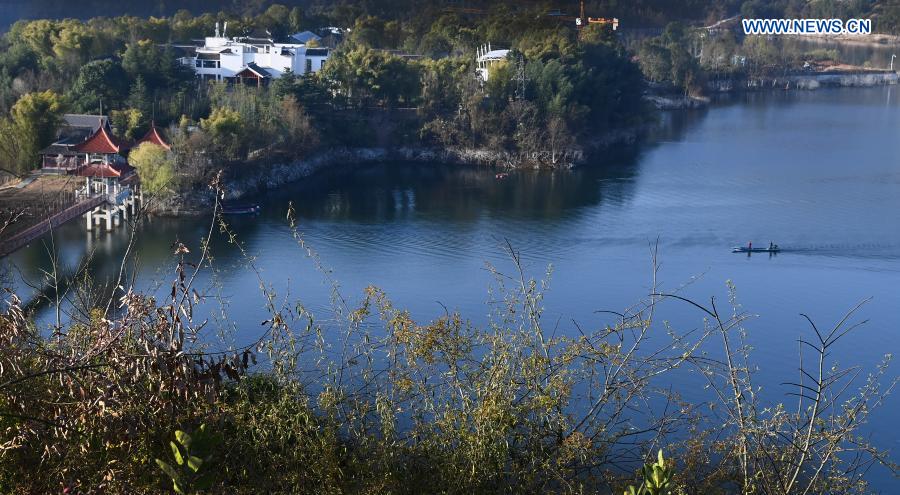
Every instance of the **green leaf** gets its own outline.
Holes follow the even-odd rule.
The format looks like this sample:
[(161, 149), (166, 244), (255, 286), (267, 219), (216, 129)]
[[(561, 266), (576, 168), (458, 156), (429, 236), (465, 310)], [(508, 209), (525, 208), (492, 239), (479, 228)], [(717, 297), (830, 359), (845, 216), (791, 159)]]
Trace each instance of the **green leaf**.
[(185, 490), (181, 487), (177, 481), (173, 481), (173, 487), (176, 493), (183, 495), (185, 494)]
[(195, 473), (199, 471), (204, 461), (200, 458), (195, 456), (190, 456), (187, 460), (187, 464), (189, 468), (195, 472)]
[(175, 443), (170, 441), (170, 446), (175, 460), (178, 465), (183, 465), (184, 463), (182, 455), (179, 448), (178, 447)]
[(190, 448), (192, 441), (191, 435), (181, 430), (176, 430), (175, 434), (177, 441), (183, 446), (184, 446), (187, 451), (190, 451)]
[(159, 467), (163, 471), (174, 481), (180, 477), (177, 471), (170, 465), (164, 461), (159, 459), (154, 459)]

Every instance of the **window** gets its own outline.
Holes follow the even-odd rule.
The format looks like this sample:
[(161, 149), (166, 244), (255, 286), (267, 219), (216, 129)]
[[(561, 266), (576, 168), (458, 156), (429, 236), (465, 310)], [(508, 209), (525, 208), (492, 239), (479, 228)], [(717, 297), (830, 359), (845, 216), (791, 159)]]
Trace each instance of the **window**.
[(306, 59), (305, 73), (309, 73), (312, 72), (312, 60), (310, 59)]
[(195, 62), (195, 67), (199, 68), (202, 67), (202, 61), (198, 59), (196, 59)]
[(320, 69), (324, 68), (324, 65), (326, 61), (327, 60), (323, 59), (320, 62)]

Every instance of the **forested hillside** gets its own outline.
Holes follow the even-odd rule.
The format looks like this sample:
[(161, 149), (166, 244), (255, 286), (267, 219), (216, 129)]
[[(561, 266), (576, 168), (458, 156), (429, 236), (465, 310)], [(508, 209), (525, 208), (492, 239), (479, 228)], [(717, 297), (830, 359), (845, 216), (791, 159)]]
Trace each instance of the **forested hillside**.
[[(590, 16), (616, 16), (630, 27), (662, 27), (672, 21), (710, 22), (739, 13), (750, 16), (783, 17), (871, 17), (875, 19), (875, 29), (880, 32), (897, 34), (900, 30), (900, 0), (632, 0), (589, 0), (584, 3)], [(0, 4), (0, 30), (23, 18), (60, 18), (71, 17), (83, 19), (99, 16), (133, 15), (142, 17), (155, 16), (170, 16), (183, 9), (196, 13), (225, 10), (241, 15), (255, 15), (265, 10), (272, 2), (264, 0), (185, 0), (179, 1), (165, 0), (135, 1), (94, 0), (87, 2), (72, 2), (60, 0), (3, 0)], [(443, 0), (432, 2), (416, 2), (408, 0), (378, 0), (327, 2), (320, 0), (288, 0), (279, 3), (332, 18), (336, 24), (350, 25), (355, 15), (366, 14), (403, 18), (432, 16), (436, 11), (450, 7), (487, 9), (508, 7), (528, 9), (537, 7), (577, 14), (579, 7), (578, 1), (568, 0), (501, 2), (490, 0)]]

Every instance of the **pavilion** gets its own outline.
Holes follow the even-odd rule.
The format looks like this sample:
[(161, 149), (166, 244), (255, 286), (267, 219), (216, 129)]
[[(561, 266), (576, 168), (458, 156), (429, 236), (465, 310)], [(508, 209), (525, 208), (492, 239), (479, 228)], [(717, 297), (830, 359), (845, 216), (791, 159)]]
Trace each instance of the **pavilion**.
[(148, 132), (134, 144), (133, 148), (135, 148), (141, 144), (149, 142), (150, 143), (155, 144), (167, 150), (171, 150), (171, 145), (163, 138), (158, 129), (152, 121), (151, 126)]
[(128, 144), (117, 138), (107, 131), (107, 127), (101, 125), (95, 132), (84, 141), (72, 147), (72, 151), (84, 157), (80, 160), (82, 164), (74, 173), (86, 178), (86, 188), (83, 192), (89, 196), (100, 193), (110, 198), (116, 198), (126, 189), (121, 186), (122, 181), (129, 179), (134, 174), (134, 170), (120, 153), (129, 149)]

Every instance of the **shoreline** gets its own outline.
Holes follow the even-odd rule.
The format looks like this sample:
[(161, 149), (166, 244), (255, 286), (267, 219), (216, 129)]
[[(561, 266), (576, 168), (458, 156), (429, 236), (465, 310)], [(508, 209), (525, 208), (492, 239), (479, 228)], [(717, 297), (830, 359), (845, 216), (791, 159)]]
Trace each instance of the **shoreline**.
[(864, 35), (838, 34), (826, 34), (784, 35), (792, 39), (822, 43), (831, 43), (856, 46), (883, 47), (900, 46), (900, 36), (879, 33)]
[[(392, 161), (398, 161), (427, 164), (440, 163), (508, 170), (570, 169), (584, 163), (587, 156), (610, 146), (635, 143), (647, 126), (633, 126), (607, 132), (587, 142), (585, 147), (558, 153), (552, 157), (550, 152), (517, 153), (499, 152), (481, 148), (434, 148), (405, 146), (393, 148), (376, 147), (354, 148), (337, 148), (324, 151), (305, 159), (267, 165), (258, 165), (241, 177), (225, 179), (225, 201), (238, 201), (251, 196), (278, 189), (306, 179), (335, 166), (352, 167)], [(189, 204), (180, 195), (161, 202), (150, 213), (161, 216), (189, 216), (206, 214), (214, 199), (211, 190), (201, 194), (195, 191), (185, 194), (193, 199)], [(556, 165), (548, 165), (547, 160), (557, 160)]]
[(798, 73), (788, 74), (778, 77), (766, 77), (731, 79), (706, 82), (705, 96), (691, 96), (677, 95), (669, 91), (651, 91), (643, 96), (644, 101), (654, 105), (657, 110), (664, 111), (693, 109), (705, 107), (710, 103), (712, 96), (726, 94), (736, 94), (767, 91), (804, 90), (811, 91), (823, 88), (867, 88), (900, 84), (900, 72), (885, 70), (833, 70), (810, 73)]

